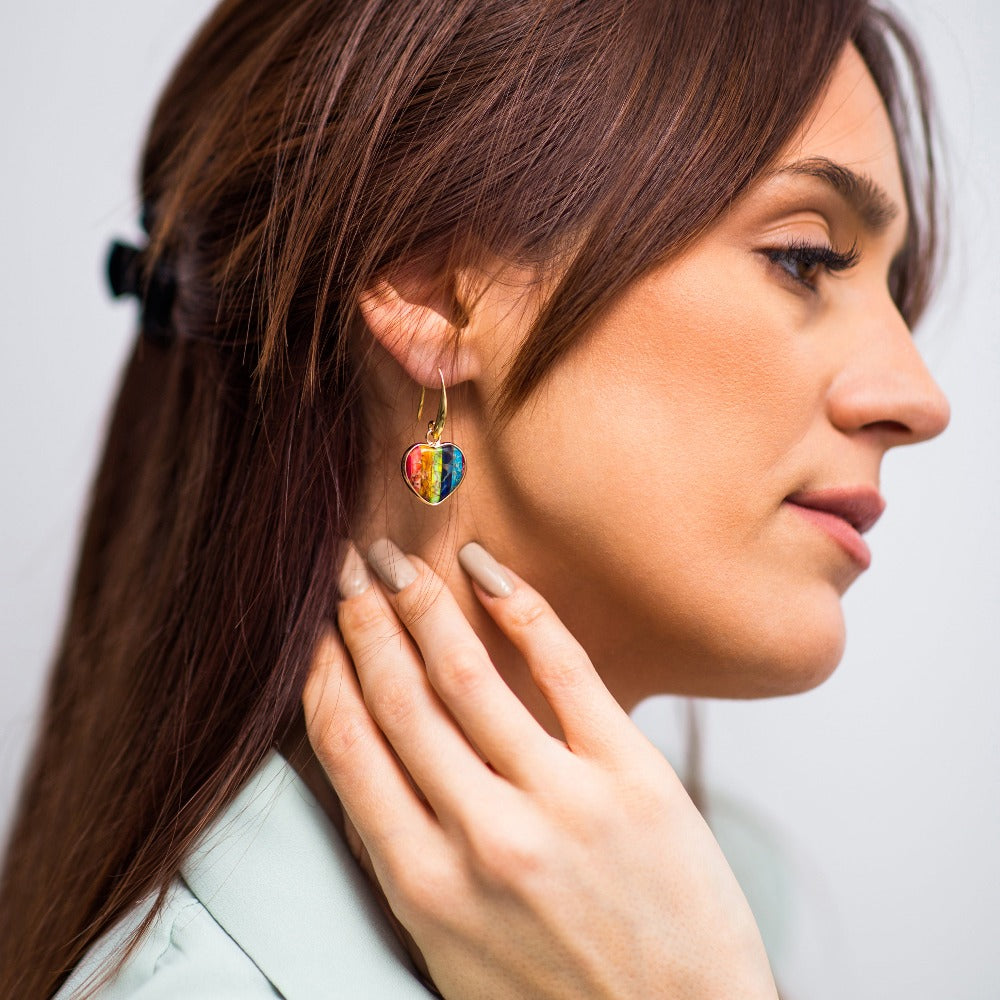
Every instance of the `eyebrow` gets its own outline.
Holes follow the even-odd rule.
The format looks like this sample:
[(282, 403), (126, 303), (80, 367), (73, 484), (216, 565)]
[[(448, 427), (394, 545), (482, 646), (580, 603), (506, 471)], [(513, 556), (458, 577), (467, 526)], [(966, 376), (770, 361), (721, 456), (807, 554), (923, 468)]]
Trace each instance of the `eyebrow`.
[(814, 177), (825, 182), (844, 198), (870, 231), (876, 234), (882, 233), (900, 213), (900, 208), (880, 185), (867, 175), (858, 173), (841, 164), (824, 157), (816, 157), (795, 162), (782, 167), (767, 176), (789, 175)]

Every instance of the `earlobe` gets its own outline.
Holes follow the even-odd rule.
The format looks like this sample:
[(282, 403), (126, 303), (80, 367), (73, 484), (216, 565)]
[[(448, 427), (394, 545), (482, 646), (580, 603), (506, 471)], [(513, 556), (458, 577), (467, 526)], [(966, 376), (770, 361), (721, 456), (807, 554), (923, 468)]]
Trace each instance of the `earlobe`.
[(429, 285), (401, 279), (395, 282), (381, 277), (358, 300), (359, 311), (369, 332), (417, 384), (429, 388), (438, 387), (440, 380), (438, 369), (442, 369), (447, 384), (455, 384), (476, 377), (480, 372), (474, 346), (451, 317), (462, 312), (462, 307), (439, 292), (428, 291)]

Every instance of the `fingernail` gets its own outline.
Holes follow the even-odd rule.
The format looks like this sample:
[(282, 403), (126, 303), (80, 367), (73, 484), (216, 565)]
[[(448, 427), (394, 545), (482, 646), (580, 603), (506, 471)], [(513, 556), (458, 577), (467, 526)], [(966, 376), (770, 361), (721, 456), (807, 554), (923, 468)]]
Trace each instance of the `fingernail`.
[(458, 552), (459, 563), (480, 586), (494, 597), (506, 597), (512, 593), (514, 588), (513, 582), (502, 566), (477, 542), (468, 542)]
[(348, 599), (359, 595), (370, 587), (370, 576), (365, 564), (353, 543), (348, 542), (347, 548), (338, 580), (338, 588), (342, 599)]
[(380, 538), (371, 545), (368, 551), (368, 561), (383, 583), (394, 592), (398, 592), (417, 578), (417, 570), (407, 558), (400, 548), (387, 538)]

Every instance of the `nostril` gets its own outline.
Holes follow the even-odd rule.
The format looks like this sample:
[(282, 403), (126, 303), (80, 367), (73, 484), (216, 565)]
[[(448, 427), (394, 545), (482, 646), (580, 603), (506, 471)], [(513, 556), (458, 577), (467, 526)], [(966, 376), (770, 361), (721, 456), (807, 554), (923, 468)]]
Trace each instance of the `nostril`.
[(911, 429), (907, 425), (901, 422), (893, 420), (879, 420), (865, 424), (863, 429), (870, 429), (882, 431), (886, 431), (897, 434), (911, 434)]

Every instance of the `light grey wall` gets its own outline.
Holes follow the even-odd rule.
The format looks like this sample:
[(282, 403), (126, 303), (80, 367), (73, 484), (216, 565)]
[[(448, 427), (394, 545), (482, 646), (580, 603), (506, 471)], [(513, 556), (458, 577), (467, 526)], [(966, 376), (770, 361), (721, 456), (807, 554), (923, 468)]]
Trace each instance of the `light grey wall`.
[(83, 505), (113, 387), (133, 335), (134, 310), (108, 301), (102, 273), (107, 243), (111, 235), (138, 235), (134, 177), (141, 138), (155, 98), (182, 46), (212, 5), (208, 0), (160, 0), (154, 4), (107, 0), (91, 4), (38, 0), (31, 3), (4, 3), (0, 17), (0, 117), (3, 139), (0, 149), (0, 398), (4, 512), (0, 525), (0, 829), (5, 829), (44, 677), (63, 610)]
[[(963, 248), (948, 288), (918, 340), (953, 404), (952, 426), (941, 439), (889, 456), (883, 471), (887, 513), (870, 535), (875, 562), (845, 598), (850, 638), (845, 660), (829, 683), (807, 695), (772, 702), (703, 704), (708, 772), (719, 833), (761, 917), (775, 963), (792, 1000), (996, 1000), (1000, 995), (1000, 754), (996, 722), (1000, 703), (1000, 273), (991, 235), (1000, 225), (1000, 197), (994, 184), (1000, 128), (995, 62), (1000, 48), (1000, 14), (993, 0), (907, 0), (902, 7), (918, 26), (939, 88), (954, 169), (955, 220)], [(108, 237), (137, 235), (133, 172), (144, 124), (171, 62), (211, 4), (208, 0), (71, 4), (38, 1), (6, 6), (0, 18), (0, 103), (4, 140), (0, 158), (0, 329), (4, 515), (0, 523), (0, 829), (5, 828), (65, 597), (82, 506), (111, 392), (131, 337), (132, 309), (108, 302), (100, 273)], [(653, 699), (638, 708), (636, 719), (674, 758), (677, 754), (680, 711), (671, 699)]]

